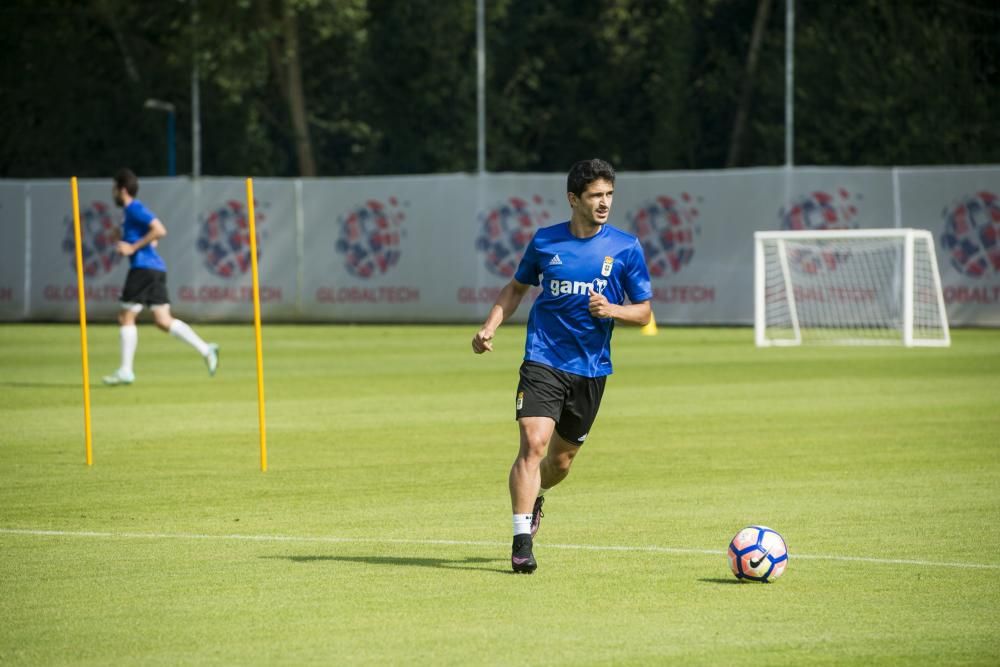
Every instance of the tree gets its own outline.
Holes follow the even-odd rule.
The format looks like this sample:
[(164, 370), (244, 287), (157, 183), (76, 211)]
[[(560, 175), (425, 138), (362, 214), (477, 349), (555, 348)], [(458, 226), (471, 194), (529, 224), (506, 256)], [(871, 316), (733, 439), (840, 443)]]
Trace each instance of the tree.
[(746, 64), (745, 75), (741, 85), (741, 93), (731, 135), (726, 167), (734, 167), (739, 165), (744, 134), (750, 107), (761, 46), (771, 7), (771, 0), (758, 0), (756, 15), (754, 19), (753, 28)]
[[(141, 15), (135, 7), (98, 2), (83, 5), (67, 0), (41, 3), (28, 0), (13, 0), (0, 9), (0, 36), (6, 48), (0, 75), (0, 126), (0, 177), (107, 176), (117, 168), (128, 164), (141, 173), (163, 173), (167, 165), (164, 116), (143, 110), (144, 101), (151, 97), (179, 101), (178, 81), (158, 56), (168, 49), (162, 33), (144, 29), (144, 21), (160, 19), (156, 11)], [(121, 25), (139, 25), (137, 30), (124, 30)]]
[(847, 3), (809, 3), (802, 11), (796, 51), (798, 66), (796, 138), (797, 162), (813, 164), (859, 164), (884, 165), (1000, 162), (997, 142), (986, 138), (997, 134), (996, 110), (1000, 105), (996, 36), (1000, 23), (1000, 12), (990, 3), (960, 2), (938, 3), (885, 3), (874, 0), (857, 0)]
[(364, 29), (368, 35), (362, 68), (365, 86), (364, 104), (355, 111), (373, 129), (374, 137), (370, 167), (374, 173), (423, 173), (437, 171), (474, 171), (476, 163), (475, 2), (438, 2), (427, 0), (368, 0), (369, 16)]
[[(202, 173), (270, 176), (339, 175), (473, 171), (476, 165), (475, 0), (175, 0), (151, 4), (115, 0), (9, 0), (0, 7), (0, 35), (6, 50), (0, 65), (0, 177), (103, 176), (126, 164), (142, 175), (162, 174), (167, 163), (163, 114), (142, 108), (149, 97), (169, 101), (176, 107), (178, 165), (190, 163), (190, 79), (195, 63), (201, 75)], [(601, 0), (488, 0), (487, 5), (487, 167), (493, 171), (563, 171), (580, 157), (602, 155), (622, 169), (701, 169), (743, 165), (780, 165), (784, 158), (784, 17), (774, 0)], [(958, 164), (1000, 162), (1000, 48), (1000, 13), (993, 0), (950, 0), (938, 3), (867, 0), (796, 0), (795, 163), (823, 165)]]

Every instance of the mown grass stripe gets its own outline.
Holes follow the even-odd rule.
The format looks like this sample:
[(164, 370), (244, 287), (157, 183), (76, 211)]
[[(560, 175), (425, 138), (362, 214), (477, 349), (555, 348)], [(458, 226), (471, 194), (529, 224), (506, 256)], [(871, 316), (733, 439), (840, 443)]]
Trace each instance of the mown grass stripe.
[[(460, 540), (357, 537), (260, 535), (179, 533), (153, 533), (86, 531), (68, 531), (37, 529), (0, 528), (0, 534), (48, 537), (69, 537), (123, 539), (169, 539), (276, 542), (327, 543), (365, 543), (488, 547), (492, 548), (508, 546), (506, 542)], [(792, 553), (791, 559), (824, 560), (892, 565), (977, 569), (1000, 569), (1000, 564), (937, 561), (913, 559), (898, 559), (852, 556), (806, 554)], [(552, 549), (589, 551), (709, 555), (722, 556), (726, 552), (719, 550), (673, 547), (648, 546), (569, 544), (543, 543), (545, 548)]]

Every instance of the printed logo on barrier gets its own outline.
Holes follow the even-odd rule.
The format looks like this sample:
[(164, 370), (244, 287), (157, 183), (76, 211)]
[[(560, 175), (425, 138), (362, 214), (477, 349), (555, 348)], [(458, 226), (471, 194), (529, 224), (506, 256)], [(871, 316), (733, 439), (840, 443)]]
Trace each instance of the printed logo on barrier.
[(661, 277), (669, 273), (677, 273), (692, 260), (695, 252), (695, 238), (700, 235), (699, 212), (697, 206), (701, 199), (684, 192), (677, 198), (661, 195), (628, 213), (626, 217), (630, 224), (632, 232), (637, 236), (643, 248), (648, 268), (652, 277)]
[(401, 257), (401, 243), (406, 234), (402, 226), (406, 216), (397, 198), (391, 196), (384, 202), (372, 199), (341, 216), (338, 220), (340, 235), (336, 243), (336, 251), (345, 256), (345, 266), (352, 275), (366, 279), (376, 275), (385, 274), (398, 263)]
[[(803, 230), (807, 231), (849, 229), (858, 229), (858, 208), (853, 195), (846, 188), (839, 188), (835, 195), (821, 190), (797, 197), (789, 207), (780, 209), (778, 215), (781, 223), (780, 230), (798, 231)], [(833, 271), (850, 259), (850, 252), (841, 250), (822, 251), (794, 248), (788, 252), (789, 263), (794, 269), (807, 274), (817, 274), (823, 271)]]
[(540, 195), (536, 194), (528, 200), (517, 197), (512, 197), (479, 214), (478, 218), (481, 228), (475, 243), (476, 249), (483, 255), (486, 268), (491, 273), (502, 278), (512, 278), (534, 233), (537, 229), (550, 223), (551, 216), (548, 208), (554, 204), (550, 201), (546, 202)]
[[(251, 264), (249, 230), (249, 221), (245, 205), (240, 201), (230, 200), (200, 215), (201, 228), (196, 246), (202, 256), (204, 266), (214, 275), (225, 278), (244, 275), (250, 270)], [(258, 263), (262, 255), (261, 240), (267, 234), (261, 230), (261, 226), (266, 220), (266, 216), (260, 212), (269, 205), (254, 200), (256, 236)]]
[(940, 239), (942, 248), (948, 252), (950, 262), (955, 269), (966, 276), (981, 278), (991, 273), (1000, 274), (1000, 197), (992, 192), (984, 191), (970, 196), (965, 196), (943, 210), (944, 226)]
[[(111, 271), (124, 257), (116, 251), (116, 237), (115, 233), (119, 226), (112, 215), (112, 207), (104, 202), (94, 201), (80, 212), (81, 234), (81, 252), (84, 275), (92, 277), (106, 274)], [(62, 244), (62, 250), (70, 256), (69, 264), (72, 270), (76, 270), (74, 219), (72, 213), (64, 219), (66, 230)]]
[(798, 197), (787, 209), (783, 208), (778, 212), (781, 223), (780, 230), (810, 230), (853, 229), (857, 228), (858, 209), (850, 192), (844, 188), (840, 188), (835, 195), (822, 191), (817, 191)]

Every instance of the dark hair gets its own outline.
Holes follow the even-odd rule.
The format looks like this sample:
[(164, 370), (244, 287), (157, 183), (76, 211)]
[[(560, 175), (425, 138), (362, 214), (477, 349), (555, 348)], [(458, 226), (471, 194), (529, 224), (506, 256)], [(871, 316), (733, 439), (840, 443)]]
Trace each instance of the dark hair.
[(611, 164), (603, 160), (595, 158), (576, 162), (570, 169), (567, 180), (567, 191), (580, 197), (589, 184), (601, 178), (615, 184), (615, 171)]
[(117, 187), (126, 191), (131, 197), (135, 197), (139, 189), (139, 185), (137, 177), (130, 169), (122, 168), (114, 175), (114, 182)]

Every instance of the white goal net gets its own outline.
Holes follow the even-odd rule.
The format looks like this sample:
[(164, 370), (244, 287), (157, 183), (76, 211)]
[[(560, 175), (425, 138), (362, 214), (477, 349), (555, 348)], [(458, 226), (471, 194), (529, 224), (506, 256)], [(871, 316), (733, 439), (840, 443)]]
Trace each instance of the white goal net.
[(907, 346), (949, 346), (950, 337), (932, 235), (926, 230), (902, 229), (876, 229), (870, 230), (755, 232), (755, 337), (758, 346), (822, 343), (854, 345), (875, 344), (901, 344)]

